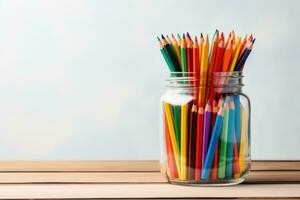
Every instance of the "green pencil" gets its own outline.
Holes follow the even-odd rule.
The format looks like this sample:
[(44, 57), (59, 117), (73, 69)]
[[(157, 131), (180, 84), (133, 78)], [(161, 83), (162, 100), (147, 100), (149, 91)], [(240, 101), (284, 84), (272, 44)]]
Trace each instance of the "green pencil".
[(182, 37), (180, 52), (181, 50), (181, 59), (182, 65), (181, 63), (182, 68), (182, 72), (187, 72), (187, 64), (186, 60), (187, 62), (186, 58), (187, 60), (186, 55), (186, 44), (185, 35), (183, 35), (183, 39)]
[(158, 42), (159, 40), (160, 50), (165, 60), (170, 71), (170, 72), (174, 72), (175, 70), (175, 69), (172, 62), (171, 63), (171, 58), (170, 58), (168, 53), (167, 53), (162, 41), (161, 41), (159, 37), (157, 35)]
[(178, 147), (179, 152), (180, 152), (181, 142), (180, 138), (181, 124), (181, 106), (179, 105), (180, 106), (176, 105), (171, 106), (173, 107), (174, 119), (175, 129), (176, 139)]
[(229, 120), (228, 122), (229, 116), (229, 111), (228, 102), (228, 98), (226, 98), (224, 106), (224, 118), (222, 128), (222, 132), (220, 138), (220, 148), (219, 157), (218, 176), (220, 178), (225, 178), (226, 166), (226, 160), (227, 144), (228, 130)]
[(169, 44), (169, 43), (163, 35), (161, 35), (163, 44), (165, 49), (166, 49), (167, 54), (169, 55), (170, 59), (173, 64), (174, 68), (176, 72), (180, 72), (180, 67), (178, 59), (176, 57), (174, 49), (172, 51), (172, 47), (173, 48), (171, 44)]

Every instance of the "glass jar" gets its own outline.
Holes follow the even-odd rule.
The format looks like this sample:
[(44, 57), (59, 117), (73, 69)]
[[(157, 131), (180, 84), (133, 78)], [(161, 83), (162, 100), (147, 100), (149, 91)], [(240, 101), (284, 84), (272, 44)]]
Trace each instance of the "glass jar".
[(162, 98), (162, 112), (161, 116), (162, 126), (162, 146), (161, 169), (166, 175), (170, 183), (189, 185), (231, 185), (240, 183), (244, 181), (250, 169), (250, 103), (249, 99), (242, 91), (243, 84), (242, 81), (243, 77), (242, 72), (220, 72), (212, 74), (211, 79), (191, 73), (171, 73), (167, 79), (166, 90)]

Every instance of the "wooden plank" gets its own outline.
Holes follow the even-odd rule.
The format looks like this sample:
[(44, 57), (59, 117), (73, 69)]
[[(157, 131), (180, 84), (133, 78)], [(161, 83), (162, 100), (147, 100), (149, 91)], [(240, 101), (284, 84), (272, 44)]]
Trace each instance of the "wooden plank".
[[(0, 161), (0, 172), (12, 172), (16, 171), (25, 172), (33, 172), (37, 171), (46, 172), (58, 172), (62, 171), (79, 172), (85, 172), (118, 171), (126, 171), (124, 172), (138, 171), (142, 172), (147, 171), (159, 171), (160, 169), (158, 161)], [(260, 170), (286, 170), (300, 170), (300, 161), (252, 161), (252, 165), (251, 167), (253, 171)]]
[(245, 182), (248, 183), (281, 183), (288, 183), (295, 182), (300, 183), (300, 171), (251, 171)]
[(286, 171), (299, 170), (300, 172), (300, 161), (252, 161), (252, 164), (251, 169), (254, 170), (278, 170), (276, 171), (282, 170)]
[(82, 184), (18, 184), (16, 185), (12, 184), (8, 185), (2, 184), (0, 187), (0, 198), (5, 199), (67, 199), (90, 198), (168, 198), (275, 198), (300, 198), (300, 184), (271, 184), (251, 185), (243, 184), (233, 187), (196, 187), (180, 186), (168, 184)]
[(46, 173), (42, 172), (36, 173), (21, 172), (13, 173), (0, 173), (0, 183), (167, 183), (166, 178), (159, 172), (99, 172), (91, 172), (87, 173), (81, 172), (56, 173), (54, 172), (50, 173)]
[[(47, 172), (49, 173), (42, 172), (36, 173), (24, 172), (20, 172), (14, 173), (11, 172), (7, 173), (0, 173), (0, 183), (167, 183), (166, 177), (159, 172), (67, 172)], [(260, 183), (277, 183), (296, 182), (300, 183), (300, 171), (253, 171), (247, 178), (245, 182), (249, 184)]]
[(24, 172), (35, 172), (39, 171), (44, 172), (58, 172), (62, 171), (79, 172), (90, 172), (88, 171), (94, 172), (109, 171), (113, 172), (122, 171), (126, 172), (135, 171), (159, 171), (160, 169), (158, 161), (0, 161), (0, 172), (13, 172), (17, 171)]

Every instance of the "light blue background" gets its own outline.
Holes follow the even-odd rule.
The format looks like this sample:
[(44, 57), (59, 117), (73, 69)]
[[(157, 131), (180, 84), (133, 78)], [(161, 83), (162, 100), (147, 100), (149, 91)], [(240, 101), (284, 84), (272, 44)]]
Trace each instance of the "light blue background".
[(300, 97), (299, 93), (300, 53), (299, 48), (300, 22), (299, 1), (160, 1), (62, 1), (58, 0), (36, 1), (20, 1), (9, 0), (0, 2), (0, 160), (11, 160), (39, 159), (70, 160), (129, 159), (148, 160), (159, 159), (159, 109), (160, 97), (164, 89), (164, 78), (167, 73), (155, 36), (161, 33), (189, 32), (193, 35), (207, 32), (212, 34), (216, 28), (227, 33), (233, 29), (238, 34), (253, 33), (257, 39), (253, 52), (245, 67), (245, 92), (250, 96), (252, 104), (252, 159), (300, 159), (299, 144), (300, 140), (299, 127)]

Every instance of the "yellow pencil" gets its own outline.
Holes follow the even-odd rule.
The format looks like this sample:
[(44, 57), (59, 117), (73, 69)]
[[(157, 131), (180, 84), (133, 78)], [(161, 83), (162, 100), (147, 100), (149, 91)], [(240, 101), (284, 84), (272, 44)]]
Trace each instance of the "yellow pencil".
[(216, 32), (212, 42), (212, 46), (210, 52), (208, 67), (209, 68), (208, 71), (209, 77), (211, 77), (212, 72), (215, 60), (217, 50), (219, 41), (219, 32), (217, 29)]
[(181, 64), (181, 59), (180, 52), (179, 48), (178, 43), (174, 35), (172, 34), (171, 36), (172, 40), (172, 44), (176, 54), (176, 56), (180, 64)]
[(245, 159), (245, 153), (246, 137), (246, 115), (245, 108), (241, 105), (241, 137), (240, 145), (239, 158), (240, 174), (241, 176), (245, 169), (246, 160)]
[(203, 106), (205, 102), (206, 96), (206, 87), (205, 87), (207, 79), (208, 65), (208, 61), (209, 43), (208, 35), (207, 33), (202, 47), (201, 63), (200, 74), (200, 79), (199, 96), (200, 106)]
[(237, 61), (239, 54), (242, 44), (241, 41), (241, 37), (238, 36), (237, 39), (237, 41), (235, 45), (234, 56), (231, 63), (230, 69), (231, 73), (233, 71)]
[(165, 102), (164, 104), (164, 108), (165, 108), (167, 122), (169, 130), (171, 141), (173, 149), (175, 161), (178, 174), (179, 178), (180, 176), (180, 166), (179, 168), (178, 148), (176, 140), (176, 137), (174, 127), (172, 114), (171, 109), (169, 104)]
[(180, 180), (186, 180), (187, 178), (187, 167), (186, 169), (187, 161), (187, 114), (187, 109), (188, 105), (186, 104), (181, 106), (181, 172), (181, 176), (179, 176)]

